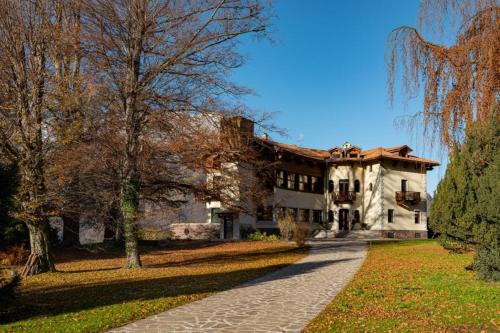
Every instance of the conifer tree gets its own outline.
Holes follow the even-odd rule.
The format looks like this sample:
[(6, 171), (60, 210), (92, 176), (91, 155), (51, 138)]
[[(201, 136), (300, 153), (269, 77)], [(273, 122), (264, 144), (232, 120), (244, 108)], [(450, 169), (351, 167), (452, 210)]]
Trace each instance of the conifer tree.
[(499, 152), (500, 144), (500, 122), (498, 117), (500, 108), (497, 103), (486, 124), (476, 124), (467, 131), (465, 143), (460, 149), (456, 148), (453, 152), (445, 176), (438, 186), (436, 196), (431, 208), (430, 227), (439, 234), (442, 242), (445, 247), (456, 249), (456, 245), (471, 245), (475, 247), (476, 253), (473, 266), (481, 278), (500, 280), (500, 205), (500, 183), (499, 174), (500, 156)]

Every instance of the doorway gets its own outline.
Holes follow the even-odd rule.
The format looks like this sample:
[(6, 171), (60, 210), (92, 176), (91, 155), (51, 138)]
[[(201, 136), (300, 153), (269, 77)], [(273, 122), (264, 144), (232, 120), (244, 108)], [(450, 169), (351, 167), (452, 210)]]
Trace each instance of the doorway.
[(231, 215), (225, 215), (223, 218), (223, 239), (233, 239), (233, 216)]
[(348, 220), (349, 210), (347, 209), (340, 209), (339, 212), (339, 230), (341, 231), (345, 231), (349, 230), (349, 225)]
[(408, 183), (407, 180), (403, 179), (401, 181), (401, 192), (406, 192), (407, 190)]
[(339, 181), (339, 192), (342, 193), (347, 193), (349, 190), (349, 181), (348, 179), (344, 179)]

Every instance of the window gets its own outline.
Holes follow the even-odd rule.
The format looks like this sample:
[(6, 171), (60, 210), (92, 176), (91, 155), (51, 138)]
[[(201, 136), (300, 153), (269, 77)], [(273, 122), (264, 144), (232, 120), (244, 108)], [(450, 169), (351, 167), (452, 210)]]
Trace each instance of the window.
[(414, 213), (415, 224), (420, 224), (420, 212), (419, 210), (415, 210)]
[(329, 210), (328, 213), (328, 222), (334, 222), (334, 212), (331, 210)]
[(259, 206), (257, 209), (257, 220), (266, 221), (272, 221), (273, 219), (273, 208), (272, 206), (262, 207), (264, 206)]
[(299, 175), (298, 178), (298, 189), (301, 191), (307, 191), (308, 189), (308, 176), (304, 175)]
[(311, 176), (311, 192), (317, 193), (320, 192), (319, 185), (319, 178), (314, 176)]
[(328, 183), (328, 192), (331, 193), (334, 191), (334, 181), (332, 180), (331, 179)]
[(293, 173), (288, 173), (287, 178), (287, 188), (290, 189), (295, 189), (295, 174)]
[(331, 156), (334, 158), (341, 158), (341, 155), (339, 153), (335, 153)]
[(309, 222), (309, 209), (299, 209), (299, 222)]
[(393, 223), (394, 221), (394, 210), (392, 209), (388, 209), (388, 223)]
[(293, 221), (297, 221), (297, 209), (295, 208), (287, 208), (287, 216), (291, 217)]
[(339, 192), (344, 192), (344, 193), (349, 191), (349, 181), (348, 179), (344, 179), (339, 181)]
[(421, 237), (421, 234), (417, 232), (415, 234), (415, 238), (418, 239), (422, 238)]
[(369, 191), (373, 191), (373, 184), (371, 183), (369, 183)]
[(277, 173), (277, 186), (281, 188), (285, 188), (285, 172), (281, 170), (278, 170)]
[(401, 181), (401, 190), (402, 192), (406, 192), (408, 187), (407, 180), (403, 179)]
[(286, 214), (287, 209), (284, 207), (278, 207), (277, 210), (277, 217), (278, 219), (283, 218), (287, 215)]
[(361, 192), (360, 191), (360, 182), (359, 180), (355, 180), (354, 183), (354, 191), (357, 193)]
[(211, 223), (221, 223), (222, 221), (220, 217), (219, 216), (220, 208), (213, 208), (210, 210), (211, 216)]
[(370, 163), (369, 167), (369, 171), (372, 172), (372, 166)]
[(351, 158), (357, 158), (358, 156), (358, 154), (356, 153), (350, 153), (349, 156)]
[(322, 223), (322, 210), (313, 210), (313, 222), (316, 223)]
[(388, 232), (387, 235), (388, 238), (395, 238), (395, 233), (393, 232)]

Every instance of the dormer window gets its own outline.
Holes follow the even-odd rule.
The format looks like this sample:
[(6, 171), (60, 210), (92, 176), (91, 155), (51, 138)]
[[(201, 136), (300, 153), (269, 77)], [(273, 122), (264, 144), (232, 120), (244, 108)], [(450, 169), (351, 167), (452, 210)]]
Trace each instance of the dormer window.
[(332, 158), (341, 158), (341, 155), (337, 153), (333, 153), (335, 154), (332, 154)]

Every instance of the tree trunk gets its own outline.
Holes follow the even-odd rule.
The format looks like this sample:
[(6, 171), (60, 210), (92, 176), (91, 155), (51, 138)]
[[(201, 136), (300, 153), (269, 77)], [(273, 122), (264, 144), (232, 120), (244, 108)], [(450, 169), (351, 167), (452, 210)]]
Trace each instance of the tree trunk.
[(126, 259), (125, 268), (138, 268), (142, 266), (139, 255), (137, 236), (137, 222), (138, 206), (139, 202), (138, 195), (139, 186), (138, 177), (132, 177), (126, 180), (122, 187), (121, 200), (121, 210), (123, 218), (124, 228), (125, 243)]
[(29, 276), (47, 272), (54, 272), (55, 270), (54, 262), (50, 253), (49, 228), (48, 220), (45, 219), (35, 224), (28, 224), (28, 227), (30, 239), (30, 246), (31, 252), (25, 265), (22, 272), (22, 276)]

